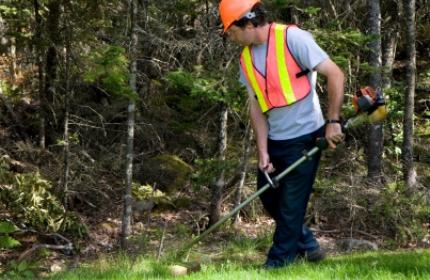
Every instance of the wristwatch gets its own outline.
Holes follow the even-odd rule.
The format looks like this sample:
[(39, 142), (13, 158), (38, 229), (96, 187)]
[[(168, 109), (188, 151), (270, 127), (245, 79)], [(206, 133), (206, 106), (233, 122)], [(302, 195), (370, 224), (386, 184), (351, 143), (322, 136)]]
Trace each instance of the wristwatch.
[(326, 119), (326, 124), (337, 123), (341, 124), (341, 120), (337, 119), (328, 119), (327, 121)]

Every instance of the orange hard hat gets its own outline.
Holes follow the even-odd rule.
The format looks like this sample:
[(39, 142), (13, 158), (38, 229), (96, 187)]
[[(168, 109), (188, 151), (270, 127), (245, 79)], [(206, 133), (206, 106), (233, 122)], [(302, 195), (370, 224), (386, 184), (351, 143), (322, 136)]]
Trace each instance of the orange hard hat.
[(238, 20), (248, 12), (251, 10), (254, 5), (261, 2), (260, 0), (222, 0), (219, 5), (219, 11), (222, 22), (224, 28), (224, 32), (232, 25), (234, 21)]

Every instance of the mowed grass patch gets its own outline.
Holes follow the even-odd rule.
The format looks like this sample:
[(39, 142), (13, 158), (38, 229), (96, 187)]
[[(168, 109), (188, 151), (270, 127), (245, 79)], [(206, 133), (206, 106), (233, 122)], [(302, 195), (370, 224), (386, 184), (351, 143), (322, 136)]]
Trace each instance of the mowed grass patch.
[(384, 252), (355, 254), (333, 257), (318, 264), (312, 264), (300, 262), (282, 269), (270, 270), (261, 269), (261, 263), (250, 263), (248, 258), (245, 262), (224, 260), (216, 262), (203, 263), (200, 271), (190, 273), (184, 276), (174, 277), (169, 273), (169, 263), (160, 263), (142, 258), (133, 261), (125, 256), (106, 258), (80, 268), (58, 274), (49, 279), (55, 280), (108, 279), (114, 280), (153, 279), (190, 279), (194, 280), (217, 279), (229, 279), (233, 280), (242, 279), (318, 279), (376, 279), (381, 280), (396, 279), (430, 279), (430, 250), (416, 250), (418, 251)]

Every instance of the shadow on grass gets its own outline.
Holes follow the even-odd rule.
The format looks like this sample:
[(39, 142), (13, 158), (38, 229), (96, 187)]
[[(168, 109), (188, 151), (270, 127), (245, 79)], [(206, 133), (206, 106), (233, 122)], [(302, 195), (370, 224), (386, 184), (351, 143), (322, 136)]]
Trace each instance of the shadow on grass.
[(430, 279), (430, 251), (418, 251), (416, 252), (394, 252), (355, 254), (337, 257), (328, 259), (318, 264), (303, 263), (301, 262), (291, 266), (281, 269), (268, 271), (271, 275), (285, 276), (287, 274), (296, 276), (300, 275), (308, 279)]
[(325, 261), (322, 265), (335, 266), (339, 265), (344, 266), (347, 268), (352, 268), (353, 272), (362, 271), (367, 272), (367, 274), (372, 271), (384, 271), (393, 274), (402, 274), (405, 276), (422, 276), (427, 275), (430, 279), (430, 251), (418, 251), (416, 252), (399, 252), (401, 253), (393, 252), (377, 253), (362, 255), (353, 255), (339, 259), (337, 258)]
[[(333, 258), (329, 257), (324, 261), (318, 264), (302, 262), (280, 269), (264, 271), (272, 276), (283, 277), (288, 276), (294, 279), (303, 279), (299, 277), (307, 279), (430, 279), (430, 250), (420, 250), (422, 251), (398, 252), (380, 252), (345, 255)], [(229, 260), (234, 263), (243, 270), (261, 270), (261, 264), (260, 260), (254, 261), (246, 257), (242, 259), (233, 254)], [(216, 266), (215, 270), (218, 270), (223, 260), (218, 260), (212, 264)]]

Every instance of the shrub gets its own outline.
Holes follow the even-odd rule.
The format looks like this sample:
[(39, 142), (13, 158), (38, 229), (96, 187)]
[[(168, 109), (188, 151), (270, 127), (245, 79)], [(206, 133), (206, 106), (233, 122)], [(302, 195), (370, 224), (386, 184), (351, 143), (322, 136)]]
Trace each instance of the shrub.
[(39, 231), (65, 231), (76, 228), (77, 223), (72, 216), (67, 215), (64, 207), (58, 198), (51, 193), (52, 186), (49, 181), (45, 180), (38, 172), (32, 173), (15, 173), (11, 171), (4, 156), (0, 160), (0, 200), (6, 207), (12, 216), (23, 224)]

